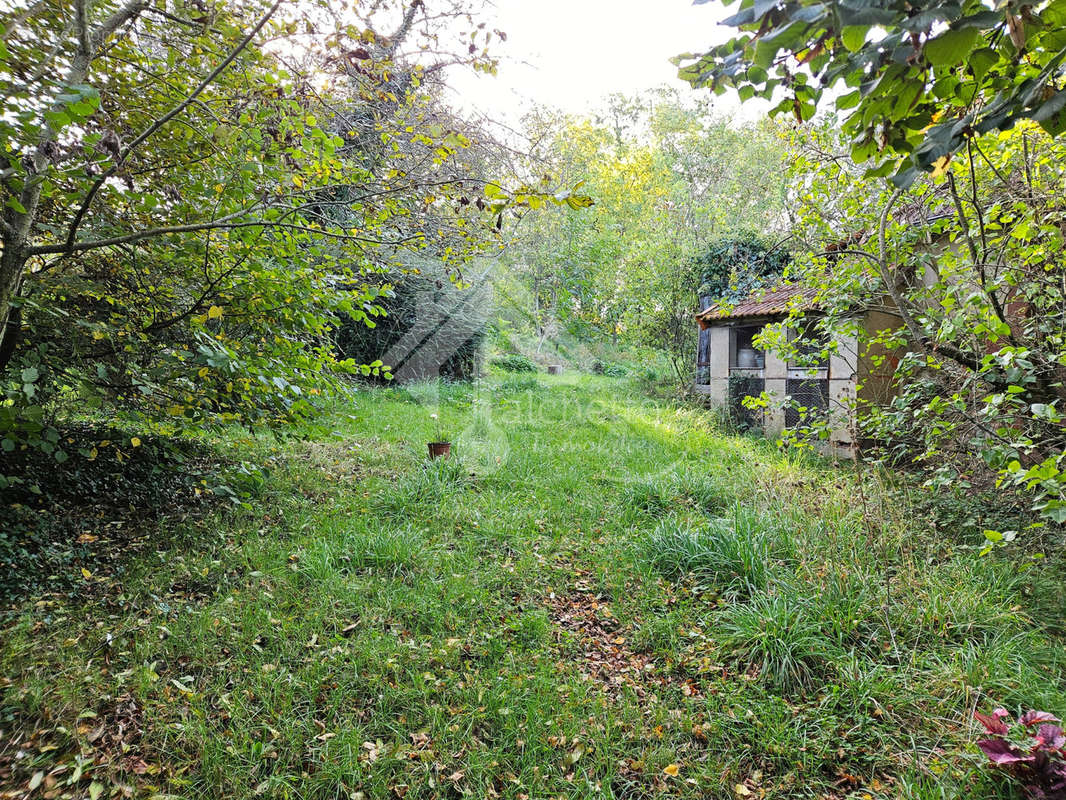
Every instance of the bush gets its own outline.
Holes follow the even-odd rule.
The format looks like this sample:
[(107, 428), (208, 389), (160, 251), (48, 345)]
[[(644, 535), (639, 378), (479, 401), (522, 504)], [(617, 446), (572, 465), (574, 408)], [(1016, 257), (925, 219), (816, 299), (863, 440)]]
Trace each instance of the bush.
[(629, 374), (627, 368), (622, 365), (615, 363), (603, 361), (599, 359), (595, 359), (592, 364), (591, 370), (594, 374), (598, 374), (610, 377), (624, 377)]
[[(396, 371), (395, 378), (404, 382), (432, 379), (438, 376), (455, 381), (470, 380), (479, 373), (482, 345), (486, 337), (486, 318), (487, 296), (484, 286), (460, 288), (453, 283), (446, 268), (434, 259), (417, 257), (407, 254), (405, 268), (388, 274), (392, 289), (378, 297), (376, 303), (383, 313), (375, 317), (372, 327), (363, 321), (340, 317), (333, 337), (340, 357), (354, 359), (359, 363), (386, 362), (384, 366)], [(416, 333), (409, 353), (404, 344), (411, 338), (412, 331)], [(432, 330), (432, 335), (417, 334), (423, 330)], [(383, 382), (386, 376), (372, 376)]]
[(490, 363), (495, 367), (504, 371), (516, 373), (534, 373), (539, 371), (538, 365), (527, 357), (521, 354), (513, 353), (515, 354), (507, 354), (493, 358)]

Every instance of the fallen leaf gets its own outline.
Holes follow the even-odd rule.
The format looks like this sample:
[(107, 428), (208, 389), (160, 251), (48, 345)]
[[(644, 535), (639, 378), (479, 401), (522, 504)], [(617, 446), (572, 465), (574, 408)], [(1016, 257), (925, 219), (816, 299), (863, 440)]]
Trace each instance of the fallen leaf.
[(578, 743), (569, 754), (567, 760), (570, 765), (575, 764), (585, 752), (584, 744)]
[(679, 768), (680, 770), (679, 764), (673, 763), (665, 767), (663, 771), (666, 774), (675, 777), (679, 774)]
[(735, 793), (739, 796), (750, 796), (752, 793), (748, 787), (743, 784), (737, 784), (734, 788)]

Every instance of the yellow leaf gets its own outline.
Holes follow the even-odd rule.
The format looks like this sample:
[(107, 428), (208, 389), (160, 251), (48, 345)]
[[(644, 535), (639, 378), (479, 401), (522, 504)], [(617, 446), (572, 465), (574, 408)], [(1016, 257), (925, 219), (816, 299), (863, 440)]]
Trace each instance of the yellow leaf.
[(90, 579), (92, 575), (92, 574), (89, 570), (85, 568), (81, 568), (81, 572), (84, 578), (86, 579)]
[(944, 156), (934, 162), (934, 168), (931, 174), (932, 177), (937, 177), (945, 173), (950, 160), (950, 156)]
[(208, 312), (208, 319), (216, 319), (221, 317), (223, 313), (222, 308), (212, 305)]
[(141, 445), (141, 441), (138, 437), (134, 437), (129, 441), (131, 441), (131, 445), (134, 447), (138, 447)]
[(575, 764), (585, 752), (584, 744), (578, 743), (569, 754), (567, 760), (571, 765)]
[(221, 193), (225, 190), (223, 184), (220, 183), (215, 185), (214, 189), (215, 189), (216, 193)]
[(198, 372), (199, 377), (203, 378), (207, 376), (209, 372), (208, 366), (207, 368), (206, 366), (201, 368)]
[(673, 777), (676, 777), (679, 773), (680, 766), (676, 763), (672, 763), (665, 767), (663, 771), (664, 773)]
[(750, 789), (743, 784), (737, 784), (734, 788), (735, 793), (739, 796), (750, 796), (752, 793)]

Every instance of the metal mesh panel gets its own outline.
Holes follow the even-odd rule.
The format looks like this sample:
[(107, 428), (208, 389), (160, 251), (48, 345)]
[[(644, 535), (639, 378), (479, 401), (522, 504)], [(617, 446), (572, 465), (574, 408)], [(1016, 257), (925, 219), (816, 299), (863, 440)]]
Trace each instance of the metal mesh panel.
[(757, 397), (764, 391), (765, 385), (764, 379), (750, 375), (736, 374), (730, 377), (729, 384), (729, 407), (730, 417), (734, 425), (743, 430), (759, 427), (762, 423), (762, 413), (743, 406), (743, 398), (747, 396)]
[(792, 402), (785, 408), (785, 425), (789, 428), (795, 427), (807, 420), (824, 417), (828, 411), (829, 389), (828, 379), (787, 379), (786, 384), (786, 394), (790, 397)]

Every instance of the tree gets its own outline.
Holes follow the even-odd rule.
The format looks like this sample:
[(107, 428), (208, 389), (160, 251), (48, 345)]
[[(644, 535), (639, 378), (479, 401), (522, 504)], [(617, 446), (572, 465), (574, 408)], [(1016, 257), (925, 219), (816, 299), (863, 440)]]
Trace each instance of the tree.
[(706, 249), (694, 258), (701, 302), (720, 300), (735, 302), (749, 295), (754, 291), (782, 277), (790, 258), (790, 253), (784, 246), (784, 242), (768, 243), (752, 232), (742, 232), (736, 235), (718, 238), (709, 243)]
[[(427, 7), (421, 0), (372, 4), (365, 19), (336, 18), (325, 0), (292, 6), (279, 2), (161, 4), (143, 0), (63, 3), (45, 0), (4, 13), (0, 61), (8, 109), (0, 120), (0, 244), (0, 369), (5, 400), (0, 407), (0, 446), (7, 450), (28, 444), (66, 459), (54, 421), (61, 398), (136, 414), (142, 423), (169, 433), (215, 421), (270, 425), (308, 413), (331, 378), (346, 371), (375, 372), (383, 365), (337, 361), (329, 329), (343, 316), (362, 322), (377, 312), (378, 272), (394, 260), (396, 248), (443, 244), (453, 270), (494, 235), (504, 213), (544, 195), (523, 186), (510, 193), (455, 156), (473, 143), (445, 121), (430, 86), (449, 64), (492, 70), (485, 47), (495, 32), (475, 24), (458, 28), (464, 44), (450, 55), (439, 26), (469, 21), (460, 6)], [(435, 35), (434, 59), (422, 46)]]
[(785, 182), (779, 131), (773, 125), (741, 126), (715, 115), (707, 103), (686, 104), (674, 93), (662, 90), (631, 98), (612, 96), (605, 111), (589, 119), (571, 119), (553, 125), (544, 160), (571, 181), (580, 180), (597, 205), (577, 213), (548, 213), (531, 222), (521, 236), (512, 258), (534, 299), (541, 331), (552, 317), (582, 336), (608, 336), (613, 342), (652, 347), (668, 355), (680, 384), (689, 382), (694, 364), (695, 330), (692, 315), (698, 310), (700, 279), (694, 260), (712, 240), (748, 230), (771, 231), (779, 229), (786, 220)]
[[(797, 221), (794, 235), (808, 250), (792, 267), (797, 279), (816, 289), (824, 313), (817, 326), (837, 337), (856, 336), (860, 351), (870, 356), (875, 379), (890, 379), (892, 384), (868, 395), (878, 401), (849, 409), (861, 437), (883, 445), (868, 453), (922, 469), (930, 488), (988, 490), (999, 486), (999, 507), (1008, 507), (1007, 490), (1033, 510), (1034, 528), (1066, 521), (1063, 408), (1066, 403), (1066, 375), (1062, 363), (1066, 334), (1061, 186), (1065, 148), (1032, 123), (1022, 123), (1015, 130), (975, 139), (941, 177), (918, 179), (905, 193), (887, 186), (876, 192), (847, 158), (838, 133), (829, 128), (793, 148)], [(874, 331), (856, 325), (855, 308), (879, 308), (897, 316), (899, 323)], [(779, 326), (764, 333), (764, 342), (787, 357), (796, 346)], [(814, 425), (807, 434), (829, 433), (827, 427)], [(791, 321), (794, 329), (801, 324), (798, 312)]]
[(744, 100), (756, 96), (778, 101), (773, 113), (792, 113), (799, 122), (811, 119), (827, 91), (833, 90), (835, 109), (845, 114), (843, 126), (849, 137), (852, 157), (859, 162), (875, 159), (867, 175), (892, 175), (896, 185), (908, 185), (920, 172), (940, 169), (972, 139), (986, 132), (1009, 129), (1020, 120), (1032, 119), (1054, 136), (1066, 129), (1066, 92), (1061, 85), (1066, 69), (1066, 7), (1062, 3), (1007, 0), (990, 5), (982, 0), (935, 0), (918, 5), (901, 0), (866, 0), (829, 4), (814, 0), (741, 0), (737, 12), (723, 23), (740, 28), (740, 35), (704, 53), (679, 56), (680, 76), (695, 86), (706, 86), (719, 93), (733, 86)]

